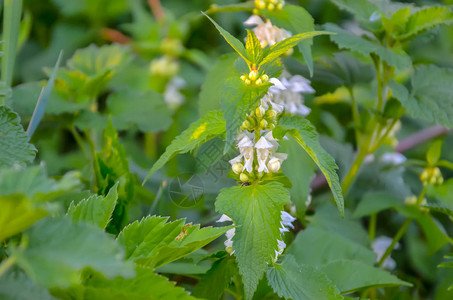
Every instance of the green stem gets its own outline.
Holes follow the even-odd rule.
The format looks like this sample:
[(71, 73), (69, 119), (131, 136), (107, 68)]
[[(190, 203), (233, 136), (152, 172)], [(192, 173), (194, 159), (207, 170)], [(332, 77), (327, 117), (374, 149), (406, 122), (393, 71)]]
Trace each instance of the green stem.
[(73, 125), (69, 128), (69, 129), (74, 137), (75, 140), (84, 155), (87, 159), (90, 159), (90, 155), (87, 152), (85, 148), (82, 136), (80, 135)]
[(345, 195), (352, 184), (358, 172), (363, 161), (368, 154), (368, 144), (371, 137), (370, 135), (365, 142), (361, 146), (358, 152), (357, 156), (350, 169), (346, 176), (344, 178), (342, 183), (342, 187), (343, 195)]
[(379, 147), (384, 141), (388, 136), (395, 125), (398, 121), (397, 119), (396, 119), (392, 121), (392, 122), (386, 130), (384, 134), (379, 139), (371, 148), (370, 153), (372, 153), (378, 149)]
[(148, 157), (155, 158), (157, 154), (156, 148), (157, 144), (156, 139), (157, 141), (157, 135), (151, 132), (146, 132), (145, 135), (145, 153)]
[(356, 143), (359, 144), (360, 142), (360, 134), (361, 124), (359, 112), (357, 103), (355, 100), (353, 89), (352, 87), (348, 87), (349, 94), (350, 94), (352, 110), (353, 118), (354, 123), (355, 127)]
[(381, 68), (381, 64), (379, 59), (376, 59), (375, 62), (376, 73), (377, 81), (377, 86), (378, 100), (376, 108), (377, 112), (379, 112), (382, 110), (383, 102), (383, 84)]
[(372, 242), (375, 238), (376, 229), (377, 221), (377, 213), (373, 213), (370, 217), (369, 224), (369, 238)]
[(15, 257), (9, 257), (3, 261), (0, 265), (0, 277), (2, 277), (9, 269), (11, 267), (14, 265), (16, 260)]

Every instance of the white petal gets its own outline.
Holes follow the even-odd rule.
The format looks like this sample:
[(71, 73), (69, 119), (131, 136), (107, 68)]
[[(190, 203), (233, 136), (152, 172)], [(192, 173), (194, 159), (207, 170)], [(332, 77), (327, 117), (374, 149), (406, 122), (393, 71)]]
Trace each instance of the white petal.
[(258, 149), (271, 149), (275, 146), (271, 142), (267, 140), (265, 136), (264, 136), (259, 139), (260, 140), (256, 143), (255, 148)]
[(293, 92), (304, 93), (314, 93), (315, 91), (310, 85), (310, 81), (302, 76), (300, 75), (294, 75), (289, 81), (290, 88)]
[(230, 246), (232, 249), (233, 241), (229, 239), (224, 242), (225, 247), (229, 248)]
[(244, 23), (244, 25), (249, 26), (265, 24), (263, 20), (259, 16), (255, 15), (251, 15)]
[(382, 155), (381, 160), (382, 162), (391, 164), (396, 165), (404, 163), (406, 161), (406, 157), (403, 154), (395, 152), (393, 153), (386, 153)]
[(215, 222), (225, 222), (230, 221), (232, 222), (233, 220), (231, 218), (224, 214), (222, 214), (222, 216)]
[(278, 244), (278, 248), (281, 249), (285, 249), (286, 247), (286, 243), (285, 245), (284, 241), (280, 240), (277, 240)]
[(306, 106), (302, 104), (301, 106), (300, 104), (296, 112), (297, 114), (303, 116), (307, 116), (311, 111), (311, 109)]
[(229, 161), (230, 164), (233, 165), (237, 163), (243, 162), (242, 161), (243, 154), (239, 154), (238, 156), (230, 160)]
[(273, 83), (275, 87), (281, 90), (285, 90), (286, 88), (278, 79), (273, 77), (269, 79), (269, 82)]
[(234, 237), (235, 233), (235, 228), (231, 228), (233, 229), (228, 230), (225, 234), (227, 238), (228, 239), (232, 239)]

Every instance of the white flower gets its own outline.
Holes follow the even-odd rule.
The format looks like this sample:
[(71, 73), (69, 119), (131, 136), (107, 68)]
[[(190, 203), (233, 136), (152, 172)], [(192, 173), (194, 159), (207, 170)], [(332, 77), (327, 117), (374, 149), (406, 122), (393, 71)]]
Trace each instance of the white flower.
[(281, 233), (288, 232), (289, 230), (286, 226), (290, 227), (290, 228), (294, 229), (294, 225), (291, 223), (293, 222), (297, 219), (295, 218), (285, 211), (281, 211), (281, 219), (282, 219), (280, 223), (281, 225), (280, 231)]
[(180, 93), (180, 89), (184, 88), (185, 86), (185, 80), (179, 77), (174, 77), (173, 79), (169, 81), (166, 87), (164, 95), (165, 102), (167, 103), (170, 108), (175, 109), (181, 105), (184, 101), (184, 97), (185, 96)]
[(240, 154), (236, 157), (230, 160), (229, 163), (234, 166), (242, 162), (242, 158), (244, 158), (245, 162), (241, 171), (247, 170), (249, 173), (253, 171), (254, 149), (254, 134), (247, 131), (243, 131), (237, 138), (237, 146), (240, 150)]
[(234, 254), (235, 251), (232, 249), (233, 245), (233, 241), (232, 240), (235, 234), (235, 228), (228, 230), (225, 234), (227, 238), (227, 239), (224, 243), (225, 246), (228, 253), (229, 251), (230, 255)]
[[(375, 239), (372, 244), (372, 248), (374, 252), (375, 252), (377, 256), (376, 261), (379, 262), (383, 256), (388, 247), (390, 246), (392, 242), (391, 238), (384, 236), (382, 236)], [(396, 263), (389, 255), (384, 261), (382, 267), (391, 270), (395, 268), (396, 267)], [(396, 244), (395, 249), (399, 249), (399, 244)]]
[(257, 151), (258, 167), (258, 172), (264, 172), (268, 173), (269, 171), (266, 165), (266, 163), (270, 155), (272, 150), (275, 146), (263, 136), (260, 139), (256, 144), (255, 147)]
[(267, 46), (271, 46), (293, 35), (290, 32), (272, 25), (269, 19), (264, 22), (258, 15), (253, 15), (247, 19), (244, 23), (244, 25), (251, 26), (257, 26), (253, 30), (257, 37), (260, 42), (262, 48), (265, 48)]
[(224, 214), (222, 214), (222, 216), (215, 222), (225, 222), (230, 221), (232, 222), (233, 220), (228, 216)]
[(406, 161), (406, 157), (402, 154), (401, 153), (393, 152), (394, 153), (388, 152), (390, 153), (384, 153), (381, 158), (381, 161), (388, 164), (397, 165), (404, 163)]
[(277, 240), (278, 244), (278, 250), (275, 250), (275, 255), (274, 262), (278, 259), (278, 255), (279, 257), (283, 252), (286, 247), (286, 244), (281, 240)]
[(287, 157), (287, 154), (283, 153), (274, 153), (270, 158), (268, 164), (267, 163), (268, 168), (271, 172), (275, 173), (279, 171), (283, 162)]

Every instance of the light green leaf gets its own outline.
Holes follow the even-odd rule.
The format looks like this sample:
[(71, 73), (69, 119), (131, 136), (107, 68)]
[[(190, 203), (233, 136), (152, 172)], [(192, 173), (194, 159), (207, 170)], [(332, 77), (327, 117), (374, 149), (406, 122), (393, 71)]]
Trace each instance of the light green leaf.
[(247, 55), (247, 56), (252, 64), (256, 64), (260, 62), (262, 60), (263, 54), (263, 50), (262, 50), (260, 42), (253, 31), (247, 29), (246, 51)]
[(104, 196), (93, 195), (88, 198), (83, 200), (76, 204), (72, 202), (68, 209), (67, 215), (71, 217), (75, 221), (81, 221), (91, 223), (98, 226), (100, 228), (105, 229), (111, 218), (116, 202), (118, 198), (118, 183), (116, 183), (110, 190), (107, 196), (103, 197)]
[(331, 35), (330, 39), (338, 45), (342, 49), (348, 49), (354, 52), (367, 56), (373, 53), (378, 56), (389, 65), (401, 69), (410, 67), (412, 63), (410, 58), (402, 49), (388, 49), (382, 46), (375, 41), (371, 41), (359, 36), (357, 36), (345, 30), (334, 24), (329, 23), (324, 26), (326, 30), (336, 33), (335, 35)]
[(227, 31), (225, 30), (219, 25), (211, 18), (209, 16), (202, 12), (215, 26), (216, 28), (232, 48), (243, 58), (246, 63), (250, 66), (251, 62), (250, 61), (247, 57), (247, 53), (245, 48), (243, 44), (237, 39), (233, 36)]
[(428, 164), (432, 166), (436, 165), (441, 155), (442, 147), (442, 140), (437, 140), (432, 143), (427, 152), (426, 156)]
[(165, 151), (152, 167), (144, 181), (145, 183), (149, 177), (165, 165), (165, 163), (177, 154), (191, 151), (201, 144), (217, 136), (222, 135), (225, 131), (225, 122), (221, 112), (217, 111), (213, 111), (208, 113), (203, 117), (189, 126), (189, 128), (184, 131), (172, 141)]
[(0, 196), (0, 242), (7, 238), (21, 232), (32, 225), (34, 223), (48, 214), (44, 209), (35, 208), (31, 201), (23, 195), (16, 194), (9, 196)]
[(124, 253), (122, 248), (108, 235), (101, 230), (88, 223), (73, 223), (69, 218), (46, 218), (24, 233), (27, 241), (27, 247), (10, 248), (11, 255), (27, 274), (36, 282), (47, 287), (67, 287), (72, 284), (78, 283), (80, 279), (80, 273), (85, 267), (90, 267), (103, 273), (110, 278), (117, 276), (131, 277), (134, 273), (132, 263), (123, 261)]
[(331, 279), (341, 292), (345, 294), (351, 293), (358, 290), (369, 287), (382, 287), (405, 286), (412, 286), (412, 284), (401, 280), (388, 272), (356, 260), (338, 260), (320, 267), (320, 271), (327, 275), (328, 278)]
[(331, 1), (341, 9), (345, 10), (354, 15), (354, 17), (361, 22), (370, 23), (370, 17), (375, 13), (379, 13), (380, 11), (376, 5), (370, 1), (366, 0), (333, 0)]
[(28, 143), (29, 138), (21, 125), (19, 116), (7, 106), (0, 106), (0, 167), (9, 166), (16, 164), (21, 164), (33, 161), (37, 150), (33, 145)]
[(229, 78), (234, 76), (236, 72), (234, 65), (237, 58), (238, 58), (236, 53), (229, 53), (231, 54), (226, 54), (220, 57), (217, 61), (212, 67), (206, 76), (206, 79), (201, 88), (201, 91), (199, 97), (199, 114), (203, 115), (210, 111), (215, 110), (220, 110), (220, 105), (222, 96), (222, 92), (221, 88), (223, 83)]
[(222, 227), (216, 228), (210, 227), (200, 228), (200, 225), (184, 224), (184, 220), (182, 219), (167, 223), (168, 217), (148, 216), (139, 222), (137, 221), (127, 226), (118, 236), (118, 240), (126, 249), (126, 259), (134, 260), (137, 264), (151, 268), (157, 268), (165, 264), (183, 257), (206, 245), (227, 231), (231, 227)]
[(373, 265), (376, 261), (376, 257), (375, 253), (366, 247), (351, 240), (334, 233), (315, 227), (309, 227), (306, 230), (299, 233), (293, 243), (287, 249), (286, 254), (290, 254), (294, 256), (296, 260), (299, 264), (317, 266), (329, 263), (336, 260), (343, 259), (348, 259), (360, 261), (370, 265)]
[(54, 199), (56, 197), (74, 190), (80, 186), (80, 182), (78, 172), (70, 172), (66, 174), (58, 181), (48, 177), (43, 166), (33, 166), (23, 169), (17, 169), (13, 168), (9, 169), (0, 169), (0, 195), (5, 195), (22, 194), (33, 200), (42, 201), (46, 201)]
[[(271, 20), (273, 24), (281, 28), (288, 30), (294, 34), (296, 34), (314, 31), (314, 19), (303, 7), (294, 5), (284, 5), (283, 9), (279, 11), (266, 11), (264, 12)], [(313, 60), (311, 51), (311, 47), (313, 43), (312, 39), (302, 40), (297, 46), (302, 53), (310, 73), (310, 75), (313, 75)]]
[(133, 125), (135, 125), (143, 132), (155, 132), (165, 130), (172, 124), (171, 112), (164, 100), (163, 95), (151, 90), (144, 92), (139, 92), (128, 89), (126, 90), (121, 90), (109, 96), (107, 102), (108, 109), (112, 119), (113, 124), (117, 130), (124, 130), (129, 128)]
[(431, 7), (424, 7), (418, 10), (405, 19), (404, 25), (401, 31), (394, 33), (394, 38), (401, 40), (407, 40), (419, 34), (436, 26), (441, 25), (449, 25), (453, 24), (453, 13), (449, 7), (445, 6), (435, 6)]
[(289, 192), (285, 189), (281, 183), (271, 182), (272, 183), (262, 185), (238, 186), (226, 189), (222, 189), (216, 201), (216, 210), (220, 213), (226, 214), (232, 218), (235, 224), (236, 228), (235, 234), (233, 238), (233, 249), (238, 262), (239, 270), (245, 286), (246, 299), (251, 299), (261, 278), (265, 272), (269, 263), (275, 258), (275, 252), (277, 249), (277, 240), (280, 239), (280, 223), (281, 219), (280, 215), (283, 208), (283, 204), (289, 202)]
[(265, 65), (263, 64), (271, 63), (292, 48), (302, 41), (316, 36), (323, 35), (331, 34), (333, 33), (322, 31), (313, 31), (311, 32), (301, 33), (288, 38), (275, 44), (264, 51), (264, 57), (261, 61), (259, 66)]
[(312, 124), (307, 120), (303, 118), (294, 116), (280, 118), (279, 126), (275, 129), (275, 133), (279, 136), (273, 136), (277, 138), (282, 138), (287, 130), (309, 155), (318, 166), (324, 175), (331, 189), (339, 211), (342, 216), (344, 215), (344, 201), (338, 176), (336, 172), (338, 168), (333, 158), (320, 146), (317, 133)]
[(451, 83), (453, 80), (453, 71), (445, 68), (440, 68), (433, 65), (422, 65), (416, 69), (411, 78), (411, 84), (412, 88), (410, 94), (405, 87), (394, 82), (390, 82), (389, 85), (392, 89), (394, 95), (414, 118), (418, 118), (445, 126), (449, 128), (453, 128), (453, 118), (450, 117), (453, 113), (453, 86)]
[(60, 299), (93, 300), (130, 299), (151, 300), (168, 299), (191, 300), (196, 300), (189, 293), (182, 288), (175, 286), (175, 282), (169, 281), (166, 277), (156, 274), (152, 269), (136, 267), (136, 276), (133, 278), (125, 278), (117, 277), (113, 279), (107, 279), (99, 273), (90, 272), (86, 272), (83, 277), (83, 285), (77, 285), (65, 290), (59, 289), (53, 289), (51, 294)]
[(23, 273), (18, 270), (16, 271), (11, 271), (7, 273), (0, 277), (0, 299), (5, 300), (25, 300), (29, 299), (38, 300), (51, 300), (56, 298), (51, 296), (46, 288), (37, 285), (32, 281)]
[(388, 193), (384, 192), (374, 192), (372, 193), (368, 193), (364, 195), (362, 199), (357, 206), (354, 212), (353, 217), (355, 218), (359, 218), (373, 214), (392, 207), (404, 204), (404, 202), (398, 198)]
[(286, 255), (282, 264), (275, 264), (267, 271), (267, 277), (269, 284), (278, 295), (286, 299), (303, 300), (310, 300), (314, 299), (323, 300), (328, 300), (343, 299), (334, 283), (324, 274), (314, 267), (305, 265), (299, 265), (291, 255)]

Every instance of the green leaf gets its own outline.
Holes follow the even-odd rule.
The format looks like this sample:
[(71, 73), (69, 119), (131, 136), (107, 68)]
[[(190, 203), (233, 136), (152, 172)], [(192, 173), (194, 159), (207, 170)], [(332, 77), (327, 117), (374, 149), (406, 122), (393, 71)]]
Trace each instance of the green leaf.
[(229, 257), (226, 257), (214, 262), (210, 270), (205, 274), (201, 278), (199, 282), (195, 288), (193, 292), (194, 296), (199, 297), (205, 299), (219, 299), (225, 290), (230, 284), (234, 275), (238, 274), (237, 266), (235, 260)]
[(281, 218), (280, 215), (283, 208), (283, 204), (289, 202), (289, 192), (285, 189), (281, 183), (272, 182), (263, 185), (237, 186), (226, 189), (222, 189), (216, 201), (216, 209), (219, 213), (226, 214), (232, 218), (236, 227), (235, 234), (233, 238), (233, 249), (238, 262), (239, 270), (245, 286), (246, 299), (251, 299), (260, 280), (266, 270), (268, 265), (275, 257), (275, 252), (277, 249), (277, 242), (281, 234), (279, 230)]
[(279, 126), (275, 129), (274, 129), (277, 134), (276, 138), (282, 138), (287, 130), (309, 155), (318, 166), (324, 175), (331, 189), (339, 211), (342, 216), (344, 215), (344, 201), (338, 176), (336, 172), (338, 168), (334, 160), (320, 145), (318, 140), (318, 136), (312, 124), (307, 120), (303, 118), (294, 116), (280, 118)]
[(186, 153), (193, 150), (198, 146), (214, 137), (222, 135), (225, 131), (225, 122), (221, 112), (217, 111), (213, 111), (208, 113), (203, 117), (189, 126), (189, 128), (184, 131), (174, 139), (164, 152), (152, 167), (144, 181), (145, 183), (151, 175), (164, 166), (166, 162), (172, 158), (177, 154), (182, 153)]
[(251, 62), (250, 61), (247, 57), (247, 53), (245, 48), (243, 44), (237, 39), (219, 25), (211, 18), (209, 16), (202, 12), (214, 25), (216, 28), (232, 48), (243, 58), (246, 63), (250, 66)]
[(430, 166), (435, 166), (439, 160), (440, 156), (441, 156), (442, 146), (443, 141), (441, 140), (437, 140), (433, 142), (429, 148), (426, 155), (427, 161)]
[(224, 153), (228, 152), (233, 144), (234, 141), (243, 122), (246, 118), (246, 115), (256, 108), (261, 98), (266, 94), (268, 89), (271, 84), (269, 83), (265, 83), (260, 86), (245, 86), (238, 76), (234, 76), (227, 81), (223, 87), (222, 91), (223, 95), (221, 102), (222, 108), (224, 112), (224, 116), (226, 123), (226, 142), (224, 150)]
[(431, 203), (423, 205), (423, 207), (429, 208), (430, 211), (432, 211), (444, 214), (452, 219), (453, 219), (453, 207), (450, 206), (450, 205), (443, 203)]
[(210, 111), (215, 110), (220, 110), (220, 104), (222, 96), (221, 88), (223, 83), (229, 78), (234, 76), (236, 72), (234, 65), (237, 58), (237, 53), (229, 53), (231, 54), (226, 54), (220, 57), (217, 61), (212, 67), (206, 76), (206, 79), (201, 88), (199, 99), (199, 114), (203, 115)]
[(139, 92), (128, 89), (126, 90), (122, 90), (112, 94), (108, 97), (107, 104), (108, 108), (113, 124), (117, 130), (123, 130), (128, 129), (134, 125), (143, 132), (155, 132), (165, 130), (172, 124), (171, 112), (164, 100), (163, 95), (151, 90), (144, 92)]
[(132, 263), (123, 261), (124, 253), (120, 246), (109, 236), (99, 229), (88, 223), (73, 223), (69, 218), (46, 218), (34, 226), (24, 234), (28, 244), (26, 247), (10, 248), (11, 256), (36, 283), (49, 287), (67, 287), (72, 284), (78, 283), (80, 279), (80, 272), (88, 266), (103, 273), (109, 277), (121, 276), (130, 277), (134, 275)]
[(294, 256), (296, 260), (299, 264), (317, 266), (329, 263), (336, 260), (343, 259), (348, 259), (360, 261), (367, 264), (372, 265), (376, 262), (376, 256), (374, 252), (362, 245), (351, 240), (329, 231), (314, 227), (307, 227), (309, 228), (299, 233), (293, 243), (287, 249), (286, 254), (290, 254)]
[(301, 41), (317, 36), (322, 35), (332, 34), (331, 32), (319, 31), (313, 31), (311, 32), (301, 33), (288, 38), (275, 44), (264, 51), (264, 58), (260, 61), (259, 67), (267, 63), (271, 63), (277, 59), (282, 55), (295, 46)]
[(412, 284), (401, 280), (386, 271), (380, 269), (356, 260), (339, 260), (320, 267), (320, 271), (327, 275), (334, 283), (343, 294), (348, 294), (367, 287), (382, 287), (405, 286), (412, 286)]
[(353, 214), (353, 218), (359, 218), (373, 214), (389, 208), (404, 204), (404, 202), (390, 194), (385, 192), (374, 192), (372, 193), (368, 193), (364, 195), (362, 199), (357, 206)]
[(418, 10), (407, 18), (405, 18), (405, 22), (402, 29), (393, 34), (396, 39), (403, 40), (407, 40), (419, 34), (436, 26), (441, 25), (449, 25), (453, 24), (453, 13), (449, 7), (445, 6), (433, 6), (431, 7), (424, 7)]
[[(271, 20), (273, 24), (277, 26), (288, 30), (294, 34), (309, 32), (314, 31), (314, 19), (303, 7), (294, 5), (285, 5), (282, 10), (278, 11), (266, 11), (264, 12)], [(308, 39), (300, 42), (298, 45), (299, 50), (301, 51), (304, 57), (306, 63), (309, 70), (310, 75), (313, 75), (313, 60), (311, 51), (311, 47), (313, 43), (312, 39)]]
[(136, 276), (133, 278), (123, 278), (119, 277), (112, 279), (108, 279), (98, 273), (90, 272), (86, 272), (83, 277), (83, 285), (77, 285), (66, 290), (56, 289), (52, 290), (53, 295), (61, 299), (100, 300), (123, 299), (132, 299), (149, 300), (168, 299), (195, 300), (196, 298), (190, 296), (183, 288), (175, 286), (174, 282), (170, 281), (165, 277), (157, 274), (151, 269), (136, 267)]
[(375, 4), (370, 1), (366, 0), (333, 0), (331, 1), (341, 9), (345, 10), (352, 14), (361, 22), (366, 22), (366, 23), (370, 22), (370, 18), (374, 13), (379, 12), (378, 8)]
[(335, 35), (331, 35), (330, 39), (337, 44), (340, 49), (348, 49), (354, 52), (367, 56), (373, 53), (378, 56), (390, 66), (393, 66), (399, 69), (402, 69), (410, 67), (412, 63), (410, 58), (402, 49), (387, 49), (376, 42), (368, 40), (359, 36), (357, 36), (345, 30), (334, 24), (329, 23), (324, 26), (326, 30), (336, 33)]
[(116, 183), (110, 190), (106, 197), (99, 196), (97, 195), (93, 195), (88, 198), (83, 200), (76, 204), (72, 202), (68, 209), (67, 215), (71, 217), (75, 221), (81, 221), (91, 223), (99, 227), (100, 228), (105, 229), (111, 218), (116, 202), (118, 198), (118, 183)]
[(0, 167), (9, 166), (16, 164), (21, 164), (33, 161), (37, 150), (33, 145), (28, 143), (29, 137), (24, 131), (22, 126), (20, 123), (20, 119), (18, 115), (6, 106), (0, 106)]
[(402, 102), (402, 104), (414, 118), (418, 118), (445, 126), (449, 128), (453, 128), (453, 120), (451, 116), (453, 112), (453, 86), (451, 83), (453, 80), (453, 71), (445, 68), (440, 68), (433, 65), (422, 65), (416, 69), (411, 78), (411, 84), (412, 88), (410, 94), (405, 87), (394, 82), (388, 83), (392, 89), (396, 98)]
[(148, 267), (157, 268), (165, 264), (183, 257), (206, 245), (227, 231), (231, 227), (222, 227), (216, 228), (210, 227), (200, 228), (200, 225), (184, 224), (184, 220), (180, 219), (173, 222), (166, 223), (169, 217), (148, 216), (139, 222), (137, 221), (127, 226), (118, 236), (118, 240), (126, 249), (126, 258), (135, 261), (137, 264)]
[(11, 271), (7, 273), (0, 277), (0, 298), (3, 300), (24, 300), (28, 299), (39, 300), (47, 300), (56, 299), (51, 296), (46, 288), (37, 285), (26, 276), (23, 272), (15, 271)]
[(340, 292), (332, 281), (328, 277), (313, 266), (301, 265), (297, 264), (293, 256), (287, 255), (284, 259), (282, 264), (275, 264), (268, 270), (267, 275), (268, 283), (279, 296), (288, 299), (301, 300), (324, 299), (343, 299)]
[(23, 195), (16, 194), (9, 196), (0, 196), (0, 242), (7, 238), (21, 232), (32, 225), (34, 223), (48, 214), (44, 209), (35, 208), (31, 201)]
[(262, 50), (260, 42), (253, 31), (247, 29), (246, 51), (247, 55), (247, 56), (252, 64), (257, 64), (262, 60), (263, 54), (263, 50)]

